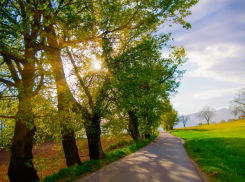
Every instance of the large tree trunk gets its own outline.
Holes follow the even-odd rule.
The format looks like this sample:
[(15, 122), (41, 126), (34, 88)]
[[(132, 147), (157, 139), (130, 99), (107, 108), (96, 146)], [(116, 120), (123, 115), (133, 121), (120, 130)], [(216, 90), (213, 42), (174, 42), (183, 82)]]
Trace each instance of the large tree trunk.
[[(16, 116), (16, 120), (14, 136), (12, 140), (12, 144), (10, 148), (11, 155), (10, 158), (10, 163), (8, 173), (9, 178), (11, 182), (32, 182), (40, 180), (34, 167), (32, 161), (33, 157), (32, 152), (33, 143), (33, 139), (36, 129), (34, 122), (33, 114), (31, 110), (31, 108), (27, 108), (31, 105), (30, 101), (19, 98), (19, 105), (18, 112)], [(30, 123), (32, 126), (32, 128), (28, 128), (26, 124), (26, 123)]]
[[(26, 61), (22, 61), (23, 65), (23, 70), (18, 73), (22, 76), (21, 81), (15, 76), (13, 78), (15, 81), (15, 83), (19, 83), (17, 87), (18, 93), (18, 101), (19, 99), (18, 111), (15, 117), (15, 125), (14, 136), (11, 143), (10, 150), (11, 153), (10, 158), (10, 163), (8, 171), (8, 175), (11, 182), (34, 182), (40, 180), (35, 169), (32, 162), (33, 158), (32, 152), (33, 144), (33, 138), (36, 131), (36, 127), (34, 123), (34, 114), (32, 111), (32, 103), (31, 99), (33, 98), (33, 89), (35, 73), (35, 64), (30, 64), (28, 60), (24, 60)], [(28, 51), (28, 43), (24, 46), (26, 47), (25, 58), (31, 58), (35, 57), (35, 52)]]
[(74, 130), (70, 130), (72, 131), (67, 131), (70, 133), (62, 134), (63, 140), (62, 139), (63, 149), (65, 154), (66, 162), (67, 166), (72, 166), (76, 164), (81, 164), (81, 162), (80, 158), (78, 154), (78, 149), (76, 143), (75, 137), (74, 134)]
[[(55, 72), (55, 77), (58, 95), (58, 110), (62, 117), (64, 113), (68, 113), (69, 109), (68, 107), (69, 105), (70, 99), (72, 99), (72, 92), (71, 94), (67, 83), (65, 77), (62, 61), (60, 57), (60, 51), (54, 51), (55, 53), (56, 61), (53, 65)], [(68, 118), (64, 118), (67, 120), (61, 123), (63, 141), (62, 141), (64, 153), (65, 153), (66, 162), (67, 166), (72, 166), (76, 164), (81, 164), (81, 161), (79, 156), (74, 133), (74, 130), (70, 128), (67, 128), (66, 124), (63, 123), (69, 123)], [(65, 97), (65, 96), (69, 96), (70, 97)]]
[(135, 116), (135, 111), (128, 111), (129, 117), (129, 123), (128, 127), (130, 132), (131, 137), (135, 140), (138, 140), (139, 138), (138, 123), (138, 119), (136, 115)]
[(85, 125), (87, 138), (88, 140), (89, 149), (90, 159), (99, 160), (97, 159), (102, 159), (106, 157), (104, 153), (102, 148), (100, 134), (101, 136), (100, 119), (101, 119), (99, 115), (98, 114), (94, 114), (90, 119), (91, 120), (87, 120)]
[[(51, 51), (49, 51), (49, 53), (52, 57), (51, 58), (51, 64), (53, 71), (55, 79), (57, 89), (58, 97), (57, 95), (58, 103), (58, 111), (61, 117), (62, 117), (72, 108), (69, 108), (70, 103), (73, 98), (73, 96), (69, 89), (69, 87), (66, 81), (64, 70), (61, 57), (61, 50), (57, 47), (59, 47), (58, 42), (55, 31), (51, 25), (50, 27), (46, 27), (46, 31), (53, 37), (48, 37), (48, 42), (50, 47), (57, 48)], [(81, 161), (79, 156), (75, 138), (74, 131), (72, 128), (68, 128), (66, 123), (69, 123), (69, 118), (64, 117), (61, 121), (62, 133), (63, 141), (62, 141), (64, 153), (65, 153), (66, 162), (67, 166), (72, 166), (76, 164), (81, 164)]]

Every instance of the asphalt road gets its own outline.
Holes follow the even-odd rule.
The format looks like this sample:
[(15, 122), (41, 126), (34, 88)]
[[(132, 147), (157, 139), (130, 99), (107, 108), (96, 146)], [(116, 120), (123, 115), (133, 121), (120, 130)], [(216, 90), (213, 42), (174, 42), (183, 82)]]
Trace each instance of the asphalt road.
[(193, 164), (189, 158), (184, 148), (180, 138), (178, 138), (164, 131), (160, 131), (159, 136), (151, 143), (145, 147), (130, 155), (115, 162), (114, 162), (107, 166), (76, 181), (79, 182), (157, 182), (161, 181), (168, 182), (202, 182), (202, 181), (195, 168)]

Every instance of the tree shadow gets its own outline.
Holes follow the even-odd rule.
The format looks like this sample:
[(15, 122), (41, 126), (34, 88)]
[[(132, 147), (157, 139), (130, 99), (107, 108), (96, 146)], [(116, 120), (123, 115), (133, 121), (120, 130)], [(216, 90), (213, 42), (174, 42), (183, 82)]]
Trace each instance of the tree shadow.
[(166, 132), (160, 132), (160, 135), (151, 143), (147, 146), (134, 153), (111, 164), (94, 173), (83, 179), (78, 180), (81, 181), (95, 181), (104, 182), (108, 181), (127, 182), (152, 181), (180, 182), (182, 181), (195, 182), (200, 182), (202, 181), (197, 173), (195, 168), (188, 156), (179, 138), (175, 137), (170, 134)]

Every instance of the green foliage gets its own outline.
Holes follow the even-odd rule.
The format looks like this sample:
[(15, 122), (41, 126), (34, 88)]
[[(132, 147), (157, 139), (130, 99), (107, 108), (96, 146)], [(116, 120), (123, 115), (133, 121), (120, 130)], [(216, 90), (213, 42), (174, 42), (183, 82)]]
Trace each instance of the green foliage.
[(120, 140), (120, 141), (107, 147), (107, 148), (103, 151), (108, 152), (112, 150), (114, 150), (118, 148), (123, 148), (121, 147), (127, 146), (134, 143), (134, 141), (132, 140)]
[(41, 180), (43, 179), (43, 171), (48, 170), (52, 172), (53, 174), (53, 172), (57, 167), (61, 165), (60, 160), (61, 156), (65, 155), (61, 147), (56, 146), (53, 150), (55, 150), (57, 151), (55, 157), (52, 156), (46, 157), (44, 150), (41, 151), (41, 152), (38, 156), (34, 157), (33, 162), (34, 164), (38, 164), (36, 166), (37, 173), (38, 173)]
[(178, 112), (173, 109), (170, 107), (168, 111), (168, 112), (162, 114), (162, 122), (165, 127), (164, 128), (168, 130), (172, 130), (174, 125), (178, 124), (179, 121)]
[(220, 123), (226, 123), (226, 121), (225, 120), (221, 120)]
[[(161, 122), (161, 116), (168, 108), (170, 94), (174, 94), (179, 85), (177, 79), (181, 79), (183, 72), (177, 69), (186, 61), (184, 48), (172, 47), (173, 51), (168, 59), (162, 59), (160, 50), (167, 44), (171, 34), (167, 34), (151, 37), (152, 33), (156, 32), (158, 27), (165, 22), (170, 22), (182, 25), (186, 30), (192, 26), (183, 19), (191, 13), (188, 9), (197, 3), (197, 0), (174, 1), (147, 0), (137, 1), (114, 1), (110, 4), (107, 0), (91, 1), (45, 1), (17, 1), (12, 0), (0, 2), (1, 9), (0, 16), (0, 83), (1, 87), (0, 102), (1, 122), (4, 126), (1, 130), (2, 148), (9, 147), (14, 133), (22, 133), (21, 128), (14, 129), (16, 121), (26, 124), (26, 130), (37, 128), (34, 140), (38, 145), (47, 140), (62, 140), (62, 135), (74, 130), (77, 137), (85, 135), (84, 123), (88, 128), (92, 128), (91, 118), (98, 115), (97, 126), (103, 121), (103, 134), (114, 135), (123, 133), (127, 130), (128, 120), (127, 111), (134, 110), (138, 119), (139, 130), (141, 135), (153, 134)], [(101, 64), (101, 69), (94, 69), (94, 59)], [(125, 150), (120, 155), (129, 151)]]
[(1, 142), (0, 145), (0, 150), (3, 149), (8, 149), (10, 147), (11, 143), (11, 139), (13, 138), (14, 132), (14, 126), (15, 124), (14, 119), (2, 119), (0, 120), (1, 124), (1, 128), (0, 135), (1, 136), (0, 141)]
[(200, 126), (205, 128), (192, 127), (192, 129), (180, 130), (175, 130), (171, 132), (173, 134), (184, 139), (185, 143), (184, 145), (186, 149), (189, 154), (197, 163), (201, 169), (207, 173), (211, 181), (228, 181), (232, 182), (234, 181), (241, 182), (245, 180), (245, 173), (244, 169), (245, 157), (245, 149), (244, 145), (245, 141), (245, 136), (244, 131), (245, 127), (243, 123), (240, 127), (235, 122), (231, 123), (226, 123), (210, 125)]
[[(92, 172), (99, 169), (104, 166), (119, 159), (128, 155), (136, 151), (150, 143), (153, 139), (157, 137), (159, 133), (155, 132), (153, 136), (149, 138), (145, 139), (140, 139), (139, 141), (135, 142), (136, 141), (129, 142), (125, 142), (121, 141), (117, 144), (116, 145), (125, 144), (125, 147), (127, 143), (127, 147), (120, 149), (115, 150), (109, 153), (106, 153), (106, 157), (105, 159), (97, 160), (90, 160), (79, 165), (74, 166), (62, 169), (57, 173), (56, 173), (51, 176), (46, 177), (42, 180), (45, 182), (67, 181), (72, 181), (79, 178), (81, 175), (87, 172)], [(115, 145), (111, 146), (113, 147), (108, 147), (108, 149), (111, 148), (115, 147)]]
[(103, 117), (107, 118), (108, 121), (106, 123), (102, 125), (102, 135), (106, 135), (119, 136), (127, 131), (128, 123), (128, 121), (126, 117), (124, 117), (122, 113), (119, 113), (115, 111), (115, 113), (114, 114), (110, 113), (111, 114), (107, 114)]

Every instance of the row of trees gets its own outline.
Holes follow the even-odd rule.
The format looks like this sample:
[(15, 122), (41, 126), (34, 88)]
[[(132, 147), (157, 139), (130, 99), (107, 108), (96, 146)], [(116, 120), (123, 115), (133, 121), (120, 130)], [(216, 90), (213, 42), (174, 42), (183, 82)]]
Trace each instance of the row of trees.
[[(212, 108), (209, 106), (205, 106), (196, 114), (196, 118), (197, 117), (201, 120), (205, 120), (209, 126), (209, 124), (214, 124), (214, 122), (211, 122), (211, 119), (215, 116), (215, 112), (216, 112), (214, 108)], [(181, 122), (182, 122), (184, 126), (185, 127), (186, 127), (186, 123), (187, 123), (191, 116), (192, 115), (182, 115), (178, 117), (180, 123)], [(200, 125), (202, 125), (202, 123), (197, 124)]]
[[(179, 48), (169, 46), (174, 50), (168, 59), (162, 58), (160, 50), (165, 46), (170, 38), (170, 34), (152, 36), (158, 26), (169, 21), (180, 24), (187, 29), (192, 26), (182, 19), (190, 14), (189, 8), (198, 2), (195, 0), (175, 0), (167, 1), (153, 0), (132, 1), (82, 0), (77, 1), (65, 0), (58, 1), (46, 0), (38, 1), (34, 0), (10, 1), (1, 1), (0, 47), (1, 121), (1, 135), (3, 126), (6, 131), (6, 145), (10, 150), (11, 154), (8, 174), (10, 181), (38, 181), (39, 178), (32, 162), (33, 157), (32, 153), (33, 139), (43, 141), (48, 137), (62, 141), (67, 166), (81, 164), (75, 138), (84, 131), (88, 139), (90, 159), (100, 159), (105, 157), (100, 141), (101, 131), (111, 134), (123, 133), (126, 129), (135, 141), (142, 137), (149, 137), (152, 133), (161, 123), (161, 118), (167, 117), (169, 113), (174, 112), (169, 101), (170, 94), (175, 92), (180, 83), (176, 80), (182, 77), (183, 72), (178, 69), (185, 61), (185, 52), (183, 47)], [(100, 70), (94, 68), (95, 62), (99, 62), (101, 66)]]
[[(230, 102), (229, 107), (230, 111), (234, 114), (234, 116), (240, 115), (244, 115), (245, 113), (245, 89), (243, 88), (236, 93), (236, 97)], [(215, 116), (215, 109), (214, 109), (209, 106), (206, 106), (201, 109), (201, 110), (197, 115), (198, 118), (203, 119), (207, 121), (207, 124), (210, 124), (210, 120)], [(227, 121), (223, 120), (219, 123), (223, 123)], [(230, 120), (232, 120), (231, 118)], [(235, 120), (234, 118), (233, 120)], [(214, 121), (213, 123), (215, 123)]]

